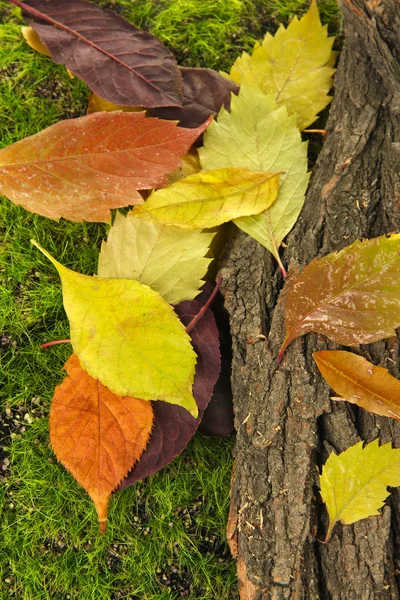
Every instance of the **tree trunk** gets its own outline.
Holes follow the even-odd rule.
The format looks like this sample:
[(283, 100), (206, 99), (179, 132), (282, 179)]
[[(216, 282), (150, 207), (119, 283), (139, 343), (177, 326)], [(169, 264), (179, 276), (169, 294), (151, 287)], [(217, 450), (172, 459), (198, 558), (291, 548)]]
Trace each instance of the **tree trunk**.
[[(284, 297), (291, 275), (315, 258), (344, 247), (363, 237), (373, 237), (400, 229), (400, 0), (342, 0), (345, 42), (335, 80), (335, 95), (328, 124), (329, 135), (315, 167), (303, 211), (288, 240), (282, 261), (289, 266), (289, 280), (283, 285), (274, 260), (260, 245), (241, 231), (229, 246), (221, 270), (226, 307), (229, 311), (233, 341), (232, 381), (237, 438), (228, 536), (238, 549), (238, 574), (242, 600), (295, 599), (393, 600), (400, 598), (397, 576), (400, 557), (400, 493), (395, 489), (382, 515), (360, 521), (353, 526), (337, 525), (328, 545), (316, 542), (316, 535), (323, 538), (327, 523), (326, 512), (318, 493), (318, 470), (331, 451), (340, 452), (360, 440), (370, 441), (378, 437), (400, 448), (400, 426), (393, 420), (375, 417), (346, 403), (331, 403), (329, 389), (320, 376), (312, 357), (313, 351), (336, 346), (321, 335), (309, 334), (291, 343), (279, 367), (275, 360), (284, 336), (283, 321)], [(397, 337), (355, 350), (376, 364), (380, 364), (399, 377)]]

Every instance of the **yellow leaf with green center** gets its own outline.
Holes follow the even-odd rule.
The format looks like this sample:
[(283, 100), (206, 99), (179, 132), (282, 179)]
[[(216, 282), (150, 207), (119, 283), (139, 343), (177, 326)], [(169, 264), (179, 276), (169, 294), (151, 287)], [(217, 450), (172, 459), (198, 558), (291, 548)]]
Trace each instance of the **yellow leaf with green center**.
[(165, 300), (171, 304), (177, 304), (185, 300), (192, 300), (198, 295), (212, 258), (205, 258), (215, 234), (198, 230), (190, 230), (157, 223), (135, 217), (135, 210), (124, 217), (119, 211), (108, 235), (107, 242), (103, 242), (99, 258), (98, 275), (102, 277), (133, 279), (149, 286), (161, 294)]
[(72, 346), (82, 366), (93, 378), (97, 379), (115, 394), (122, 396), (131, 396), (147, 400), (162, 400), (185, 407), (196, 418), (198, 411), (192, 392), (196, 360), (196, 355), (184, 327), (169, 304), (156, 292), (147, 286), (133, 280), (92, 277), (77, 273), (63, 266), (36, 242), (31, 240), (55, 266), (62, 281), (64, 305), (70, 324), (70, 334)]
[(387, 486), (394, 487), (400, 485), (400, 449), (393, 449), (390, 442), (379, 447), (379, 440), (375, 440), (363, 448), (363, 442), (359, 442), (338, 455), (331, 454), (323, 467), (320, 479), (321, 496), (326, 505), (330, 521), (325, 541), (329, 541), (334, 525), (340, 520), (346, 524), (351, 524), (370, 516), (378, 515), (379, 511), (388, 495)]
[(239, 84), (246, 82), (256, 84), (264, 93), (272, 93), (279, 105), (286, 105), (289, 115), (296, 114), (299, 129), (303, 130), (316, 120), (319, 112), (328, 105), (332, 98), (327, 94), (332, 86), (333, 65), (337, 56), (332, 50), (334, 38), (328, 38), (327, 26), (322, 26), (317, 5), (313, 0), (307, 13), (299, 21), (296, 16), (286, 29), (282, 24), (274, 36), (267, 33), (261, 45), (256, 44), (251, 56), (245, 52), (232, 66), (229, 78)]
[(267, 210), (260, 213), (235, 219), (235, 224), (272, 252), (279, 262), (278, 248), (296, 221), (303, 205), (309, 178), (307, 171), (307, 143), (301, 141), (301, 135), (297, 127), (295, 116), (288, 116), (285, 106), (279, 107), (271, 94), (266, 95), (254, 86), (242, 84), (238, 97), (232, 93), (230, 112), (222, 108), (217, 120), (211, 123), (204, 134), (204, 147), (199, 150), (202, 167), (206, 169), (236, 167), (273, 172), (282, 171), (279, 192), (276, 200)]
[(269, 207), (276, 199), (278, 194), (280, 173), (273, 173), (257, 172), (249, 169), (227, 168), (200, 172), (189, 176), (174, 183), (166, 188), (155, 191), (145, 203), (135, 208), (134, 215), (161, 223), (191, 229), (211, 228), (241, 216), (259, 213)]

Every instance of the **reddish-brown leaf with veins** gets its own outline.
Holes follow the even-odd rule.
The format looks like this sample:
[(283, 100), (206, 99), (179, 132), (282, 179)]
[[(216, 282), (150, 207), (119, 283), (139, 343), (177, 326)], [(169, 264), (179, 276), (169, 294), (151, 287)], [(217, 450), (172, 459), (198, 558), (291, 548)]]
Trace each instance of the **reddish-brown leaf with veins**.
[(313, 356), (322, 375), (330, 387), (345, 400), (361, 407), (368, 411), (378, 415), (394, 418), (400, 421), (400, 381), (394, 377), (384, 368), (374, 365), (361, 356), (345, 351), (332, 351), (326, 350), (314, 353)]
[(181, 88), (181, 78), (174, 55), (151, 34), (140, 30), (115, 13), (83, 0), (10, 0), (23, 9), (23, 13), (50, 52), (55, 63), (63, 64), (73, 73), (82, 79), (100, 97), (116, 104), (144, 106), (148, 107), (171, 106), (178, 106), (182, 105)]
[(311, 331), (325, 334), (338, 344), (347, 345), (367, 344), (392, 336), (400, 324), (400, 233), (368, 240), (358, 241), (338, 252), (334, 252), (322, 258), (311, 261), (291, 283), (288, 293), (285, 310), (286, 336), (278, 357), (279, 361), (285, 349), (294, 339)]
[(71, 120), (62, 121), (36, 134), (0, 150), (0, 192), (14, 202), (28, 210), (53, 219), (63, 217), (72, 221), (109, 221), (111, 209), (135, 204), (143, 201), (138, 191), (167, 185), (166, 175), (179, 167), (181, 158), (207, 126), (208, 122), (196, 129), (181, 128), (175, 123), (154, 118), (146, 118), (144, 113), (119, 112), (102, 112)]
[(129, 397), (120, 397), (112, 393), (98, 381), (92, 378), (82, 368), (77, 357), (73, 354), (65, 365), (68, 375), (61, 385), (56, 388), (50, 411), (50, 436), (52, 446), (57, 458), (86, 490), (94, 502), (98, 515), (101, 532), (105, 531), (109, 496), (139, 459), (147, 444), (153, 425), (153, 410), (151, 402)]

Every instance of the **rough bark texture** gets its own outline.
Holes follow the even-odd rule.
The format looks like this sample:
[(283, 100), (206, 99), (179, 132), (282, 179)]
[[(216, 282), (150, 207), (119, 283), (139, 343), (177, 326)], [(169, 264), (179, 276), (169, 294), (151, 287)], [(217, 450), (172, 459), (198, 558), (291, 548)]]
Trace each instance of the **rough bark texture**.
[[(320, 377), (312, 358), (312, 351), (336, 347), (324, 337), (311, 334), (292, 342), (279, 368), (274, 360), (283, 339), (284, 296), (291, 279), (283, 286), (274, 261), (262, 247), (242, 232), (230, 245), (221, 271), (224, 281), (225, 304), (230, 314), (234, 356), (232, 379), (237, 437), (229, 536), (238, 544), (239, 560), (238, 567), (242, 599), (394, 600), (400, 598), (397, 576), (400, 557), (400, 494), (395, 490), (382, 516), (361, 521), (353, 526), (337, 525), (330, 543), (323, 545), (315, 541), (315, 534), (322, 538), (326, 528), (326, 514), (318, 493), (318, 469), (332, 449), (339, 453), (360, 439), (369, 441), (377, 437), (400, 446), (400, 425), (389, 419), (379, 418), (344, 403), (330, 403), (330, 390)], [(314, 170), (304, 209), (289, 239), (283, 258), (291, 274), (316, 257), (347, 246), (357, 239), (400, 230), (400, 4), (398, 0), (344, 0), (342, 4), (345, 41), (336, 77), (335, 94), (328, 125), (329, 135)], [(384, 366), (398, 377), (398, 342), (395, 338), (358, 349), (366, 358)], [(256, 336), (261, 333), (267, 340)]]

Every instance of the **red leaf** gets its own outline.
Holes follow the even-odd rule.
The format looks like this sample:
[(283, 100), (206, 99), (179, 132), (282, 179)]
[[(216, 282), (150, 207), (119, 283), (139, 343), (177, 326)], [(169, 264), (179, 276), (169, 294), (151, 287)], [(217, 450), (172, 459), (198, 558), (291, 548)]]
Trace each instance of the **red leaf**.
[(231, 97), (231, 93), (238, 94), (239, 90), (239, 86), (233, 82), (223, 77), (216, 72), (210, 69), (196, 68), (180, 68), (182, 79), (183, 107), (178, 107), (158, 108), (151, 111), (152, 115), (157, 116), (161, 118), (179, 121), (181, 126), (192, 128), (197, 127), (202, 123), (211, 115), (219, 112), (220, 108), (224, 106), (229, 109)]
[[(204, 411), (209, 401), (220, 370), (220, 355), (218, 337), (218, 332), (212, 312), (209, 309), (203, 317), (190, 332), (194, 349), (198, 357), (194, 382), (193, 393), (199, 409), (199, 415), (196, 420), (186, 410), (181, 407), (160, 401), (153, 402), (154, 416), (154, 426), (149, 443), (140, 460), (120, 485), (118, 489), (123, 489), (144, 478), (155, 473), (168, 464), (183, 451), (187, 444), (198, 428)], [(175, 309), (184, 324), (187, 325), (203, 306), (197, 300), (181, 302)]]
[(69, 376), (56, 388), (51, 407), (50, 418), (50, 433), (52, 447), (59, 461), (71, 472), (74, 477), (86, 490), (95, 504), (99, 519), (101, 531), (105, 530), (108, 500), (110, 495), (140, 456), (146, 446), (153, 425), (153, 411), (151, 402), (129, 397), (117, 396), (83, 370), (77, 357), (73, 353), (64, 366)]
[(76, 119), (60, 122), (34, 135), (0, 150), (0, 192), (16, 203), (31, 211), (53, 219), (63, 217), (73, 221), (108, 221), (110, 216), (109, 209), (130, 205), (143, 201), (137, 191), (167, 185), (166, 175), (179, 167), (181, 158), (207, 126), (208, 121), (195, 130), (180, 128), (174, 123), (153, 118), (146, 118), (144, 113), (118, 112), (97, 113)]
[(99, 96), (116, 104), (152, 107), (181, 105), (181, 78), (173, 54), (152, 35), (142, 31), (132, 25), (115, 13), (83, 0), (28, 0), (24, 2), (17, 0), (10, 1), (24, 9), (24, 15), (49, 50), (54, 61), (67, 67), (71, 72), (79, 77)]

